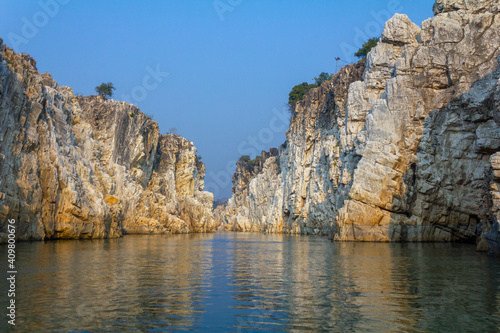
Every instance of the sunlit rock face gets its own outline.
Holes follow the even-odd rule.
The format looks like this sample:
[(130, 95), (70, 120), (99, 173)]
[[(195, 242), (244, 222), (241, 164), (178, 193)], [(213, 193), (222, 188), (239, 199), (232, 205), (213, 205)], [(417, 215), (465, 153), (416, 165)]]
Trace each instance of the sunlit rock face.
[[(233, 196), (229, 199), (227, 204), (217, 207), (214, 212), (220, 230), (247, 231), (262, 231), (262, 226), (249, 219), (249, 205), (258, 202), (260, 203), (258, 208), (267, 209), (281, 209), (280, 205), (266, 201), (275, 195), (274, 188), (269, 188), (273, 183), (276, 178), (278, 156), (279, 152), (276, 148), (272, 148), (267, 152), (263, 151), (260, 156), (260, 160), (253, 162), (238, 161), (236, 165), (236, 171), (233, 176)], [(251, 181), (256, 177), (263, 175), (272, 177), (264, 181), (256, 183)], [(257, 184), (269, 187), (268, 188), (256, 191), (252, 188), (250, 188), (250, 184)], [(252, 216), (256, 216), (260, 213), (253, 213)], [(252, 196), (257, 193), (259, 197)]]
[(452, 1), (438, 0), (434, 6), (435, 16), (423, 22), (421, 28), (410, 21), (406, 15), (396, 14), (386, 23), (378, 44), (368, 55), (365, 70), (358, 65), (345, 67), (333, 79), (310, 91), (296, 107), (284, 145), (280, 147), (279, 156), (268, 160), (261, 171), (249, 182), (246, 201), (232, 197), (225, 210), (238, 212), (238, 221), (223, 219), (227, 226), (238, 230), (238, 224), (245, 224), (247, 229), (276, 232), (326, 234), (337, 240), (350, 241), (448, 241), (460, 239), (479, 242), (478, 248), (488, 248), (484, 233), (496, 222), (499, 209), (497, 180), (498, 158), (494, 154), (500, 150), (500, 99), (499, 76), (500, 17), (498, 1)]
[[(332, 80), (325, 82), (319, 87), (311, 90), (296, 107), (287, 134), (287, 141), (277, 149), (272, 149), (268, 152), (262, 152), (259, 165), (250, 170), (246, 164), (238, 162), (236, 172), (233, 177), (233, 196), (224, 207), (218, 207), (215, 212), (222, 229), (228, 230), (328, 234), (333, 228), (332, 214), (335, 208), (334, 188), (342, 194), (344, 186), (341, 171), (342, 166), (340, 137), (346, 135), (339, 132), (345, 131), (344, 122), (348, 88), (351, 83), (362, 79), (365, 66), (362, 63), (344, 67)], [(344, 156), (346, 162), (351, 156)]]
[(1, 237), (5, 242), (6, 221), (14, 218), (17, 223), (17, 237), (22, 240), (118, 237), (125, 233), (181, 233), (215, 231), (212, 209), (213, 195), (203, 191), (205, 167), (196, 157), (196, 149), (190, 141), (176, 135), (160, 135), (158, 124), (132, 105), (96, 96), (75, 96), (70, 88), (59, 86), (48, 73), (38, 74), (35, 61), (26, 54), (16, 54), (0, 42), (0, 209)]

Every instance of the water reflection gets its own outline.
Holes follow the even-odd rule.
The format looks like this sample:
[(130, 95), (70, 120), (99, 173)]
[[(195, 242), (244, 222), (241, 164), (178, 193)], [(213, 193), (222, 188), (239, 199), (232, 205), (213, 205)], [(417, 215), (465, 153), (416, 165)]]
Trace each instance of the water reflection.
[[(499, 301), (500, 261), (475, 252), (473, 246), (445, 244), (408, 244), (332, 243), (322, 237), (314, 237), (244, 233), (207, 234), (160, 236), (128, 236), (121, 239), (84, 241), (64, 241), (18, 244), (17, 323), (16, 328), (8, 327), (14, 332), (41, 331), (162, 331), (166, 330), (229, 331), (245, 332), (250, 331), (455, 331), (459, 330), (496, 331), (500, 325)], [(7, 305), (6, 292), (1, 293), (0, 304), (3, 309)], [(6, 271), (6, 262), (1, 262), (2, 274)], [(2, 321), (0, 331), (6, 331), (7, 325)]]

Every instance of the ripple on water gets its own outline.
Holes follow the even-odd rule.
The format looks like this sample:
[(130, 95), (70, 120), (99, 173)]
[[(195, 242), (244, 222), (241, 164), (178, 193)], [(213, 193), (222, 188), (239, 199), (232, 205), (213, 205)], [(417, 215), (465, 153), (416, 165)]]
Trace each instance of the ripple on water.
[[(500, 264), (498, 260), (476, 252), (468, 245), (434, 244), (399, 244), (333, 243), (321, 237), (227, 233), (206, 235), (128, 236), (121, 239), (85, 241), (60, 241), (44, 243), (18, 243), (18, 262), (17, 325), (12, 332), (41, 331), (160, 331), (164, 330), (233, 331), (426, 331), (453, 330), (495, 331), (500, 327), (499, 303)], [(8, 301), (2, 297), (2, 307)]]

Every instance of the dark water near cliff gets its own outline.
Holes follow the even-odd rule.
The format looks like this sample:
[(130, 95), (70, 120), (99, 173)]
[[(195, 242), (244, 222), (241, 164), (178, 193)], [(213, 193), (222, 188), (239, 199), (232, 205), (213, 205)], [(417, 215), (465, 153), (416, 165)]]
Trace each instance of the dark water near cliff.
[[(245, 233), (218, 233), (209, 234), (161, 236), (127, 236), (121, 239), (89, 241), (62, 241), (42, 243), (18, 243), (17, 318), (15, 332), (54, 331), (130, 332), (184, 330), (223, 332), (278, 331), (496, 331), (500, 326), (500, 260), (475, 252), (474, 246), (445, 244), (400, 244), (332, 243), (325, 238)], [(2, 293), (0, 299), (3, 310), (6, 304), (5, 259), (2, 259)], [(1, 245), (2, 258), (6, 258), (6, 247)], [(0, 331), (5, 331), (6, 325), (3, 316)]]

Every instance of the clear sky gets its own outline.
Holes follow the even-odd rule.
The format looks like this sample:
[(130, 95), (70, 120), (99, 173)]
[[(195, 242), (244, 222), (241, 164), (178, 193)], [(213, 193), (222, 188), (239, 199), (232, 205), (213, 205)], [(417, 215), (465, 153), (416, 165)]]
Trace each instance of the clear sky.
[(380, 36), (384, 22), (395, 12), (407, 14), (417, 25), (432, 15), (433, 0), (353, 0), (349, 1), (243, 0), (180, 0), (176, 1), (88, 0), (58, 0), (22, 1), (0, 0), (0, 38), (17, 52), (26, 52), (36, 59), (39, 71), (50, 73), (59, 84), (72, 87), (75, 93), (86, 95), (95, 94), (94, 88), (102, 82), (113, 82), (116, 88), (114, 99), (133, 103), (159, 123), (161, 134), (175, 126), (181, 135), (193, 141), (207, 167), (206, 188), (215, 193), (217, 199), (231, 195), (231, 176), (240, 155), (259, 155), (261, 150), (279, 146), (284, 141), (289, 117), (283, 109), (292, 86), (305, 81), (311, 82), (322, 71), (335, 72), (335, 56), (347, 62), (355, 61), (353, 54), (367, 38)]

